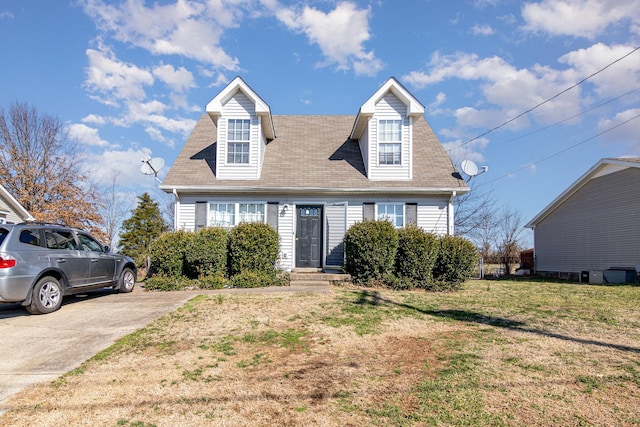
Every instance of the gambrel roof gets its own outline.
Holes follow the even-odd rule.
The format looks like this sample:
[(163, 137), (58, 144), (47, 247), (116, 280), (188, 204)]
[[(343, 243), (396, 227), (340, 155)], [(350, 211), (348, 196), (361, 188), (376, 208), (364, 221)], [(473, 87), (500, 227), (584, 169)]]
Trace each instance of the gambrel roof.
[(420, 195), (461, 193), (469, 190), (464, 181), (456, 177), (457, 171), (443, 147), (422, 115), (413, 118), (413, 178), (409, 180), (372, 181), (367, 178), (362, 155), (357, 140), (349, 139), (356, 122), (356, 115), (311, 115), (307, 116), (287, 115), (273, 115), (272, 120), (277, 136), (267, 144), (261, 176), (258, 180), (220, 180), (215, 177), (217, 127), (209, 115), (203, 114), (160, 187), (166, 191), (193, 192), (208, 192), (301, 193), (306, 194), (335, 193), (387, 193)]

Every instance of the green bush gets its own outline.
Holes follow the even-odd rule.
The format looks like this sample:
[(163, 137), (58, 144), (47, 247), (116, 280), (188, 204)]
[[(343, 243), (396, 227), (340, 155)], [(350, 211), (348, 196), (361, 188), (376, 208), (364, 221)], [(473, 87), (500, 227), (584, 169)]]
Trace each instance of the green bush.
[(282, 278), (278, 277), (270, 272), (246, 270), (241, 272), (240, 272), (232, 277), (229, 282), (230, 286), (236, 288), (251, 288), (275, 286), (283, 286), (286, 281)]
[(474, 245), (467, 239), (457, 236), (444, 235), (439, 240), (440, 248), (434, 268), (434, 289), (442, 290), (444, 288), (454, 289), (472, 276), (478, 261), (478, 252)]
[[(411, 225), (399, 230), (398, 231), (398, 248), (395, 259), (395, 275), (412, 283), (410, 287), (427, 288), (432, 280), (434, 266), (438, 256), (440, 245), (437, 236), (427, 232), (415, 225)], [(407, 284), (401, 284), (402, 288), (407, 288)], [(397, 284), (393, 288), (400, 288)]]
[(183, 290), (206, 289), (219, 289), (223, 288), (229, 284), (228, 280), (224, 276), (217, 274), (219, 275), (203, 276), (197, 279), (191, 279), (185, 276), (175, 277), (163, 275), (157, 275), (147, 278), (144, 283), (145, 290), (154, 291), (170, 291)]
[(163, 234), (151, 243), (150, 248), (150, 260), (152, 275), (163, 275), (173, 277), (179, 277), (183, 275), (184, 271), (184, 262), (186, 245), (191, 238), (193, 234), (183, 231), (177, 231), (175, 232), (168, 232)]
[(185, 270), (188, 276), (192, 278), (199, 278), (205, 276), (226, 275), (229, 237), (229, 233), (226, 229), (218, 227), (210, 227), (201, 229), (190, 235), (187, 241), (185, 251)]
[(391, 223), (387, 221), (366, 220), (352, 226), (348, 229), (344, 239), (345, 257), (345, 270), (353, 279), (357, 283), (368, 285), (373, 281), (381, 280), (393, 271), (395, 257), (398, 246), (398, 233)]
[(277, 272), (276, 267), (280, 252), (279, 237), (278, 232), (266, 224), (260, 223), (241, 223), (231, 230), (229, 250), (229, 265), (230, 273), (232, 277), (241, 273), (248, 272), (263, 273), (275, 277)]

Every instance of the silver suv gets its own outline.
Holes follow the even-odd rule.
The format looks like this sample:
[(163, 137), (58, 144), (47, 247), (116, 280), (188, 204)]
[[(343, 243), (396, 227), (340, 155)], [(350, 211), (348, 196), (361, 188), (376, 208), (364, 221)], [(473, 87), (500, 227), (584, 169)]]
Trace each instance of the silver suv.
[(88, 290), (111, 287), (121, 292), (131, 292), (134, 288), (137, 277), (137, 271), (133, 260), (128, 257), (112, 253), (92, 236), (84, 231), (57, 225), (37, 223), (24, 223), (12, 225), (0, 224), (0, 303), (13, 302), (21, 303), (31, 314), (43, 314), (55, 311), (61, 307), (63, 296), (84, 292)]

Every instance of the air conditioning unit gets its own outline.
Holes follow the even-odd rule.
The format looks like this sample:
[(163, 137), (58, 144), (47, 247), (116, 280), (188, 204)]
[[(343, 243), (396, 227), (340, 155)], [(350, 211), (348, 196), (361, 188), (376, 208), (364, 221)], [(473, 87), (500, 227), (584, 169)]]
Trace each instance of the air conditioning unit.
[(589, 274), (589, 283), (592, 284), (600, 284), (604, 283), (604, 278), (603, 271), (590, 271)]

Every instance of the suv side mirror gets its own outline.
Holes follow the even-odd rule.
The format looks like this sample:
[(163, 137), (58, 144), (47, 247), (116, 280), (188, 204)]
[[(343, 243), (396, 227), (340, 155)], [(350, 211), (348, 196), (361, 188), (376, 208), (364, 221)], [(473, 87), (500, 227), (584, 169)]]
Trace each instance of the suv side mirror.
[(105, 253), (109, 253), (111, 250), (109, 246), (107, 245), (105, 246), (104, 247), (104, 251)]

